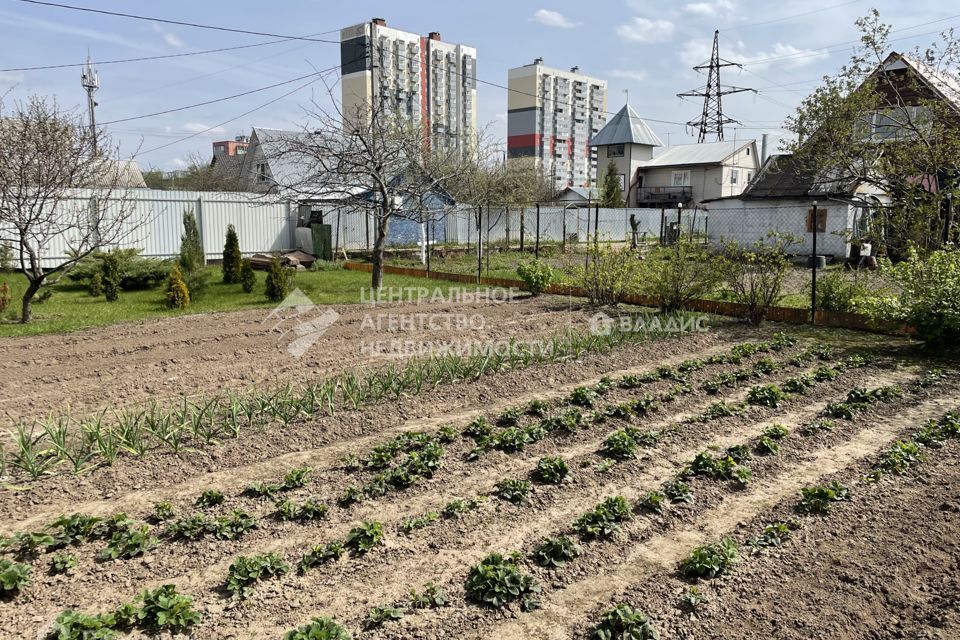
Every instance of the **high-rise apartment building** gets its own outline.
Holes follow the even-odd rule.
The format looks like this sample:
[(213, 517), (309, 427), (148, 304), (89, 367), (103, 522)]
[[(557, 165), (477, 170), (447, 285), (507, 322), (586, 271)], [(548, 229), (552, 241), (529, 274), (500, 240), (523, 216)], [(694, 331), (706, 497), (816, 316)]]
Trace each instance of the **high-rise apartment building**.
[(607, 82), (582, 74), (576, 66), (568, 71), (546, 67), (542, 58), (538, 58), (531, 64), (509, 70), (508, 81), (508, 152), (509, 158), (533, 158), (556, 188), (575, 187), (592, 187), (597, 185), (597, 168), (596, 149), (589, 147), (590, 140), (606, 123)]
[(476, 84), (476, 48), (445, 42), (437, 31), (425, 36), (388, 27), (384, 19), (376, 19), (341, 30), (341, 79), (343, 116), (347, 120), (374, 107), (402, 114), (427, 127), (435, 143), (446, 143), (461, 146), (474, 140), (477, 131)]

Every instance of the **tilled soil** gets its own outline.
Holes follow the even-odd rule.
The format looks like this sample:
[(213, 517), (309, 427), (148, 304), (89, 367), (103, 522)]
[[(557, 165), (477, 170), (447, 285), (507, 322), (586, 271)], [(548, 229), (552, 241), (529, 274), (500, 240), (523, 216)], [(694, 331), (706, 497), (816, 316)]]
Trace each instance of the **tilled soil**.
[[(335, 504), (345, 487), (365, 483), (373, 473), (350, 471), (340, 462), (345, 454), (364, 456), (373, 446), (407, 430), (430, 430), (448, 422), (460, 429), (479, 414), (490, 419), (533, 398), (558, 401), (578, 385), (595, 383), (601, 376), (645, 372), (690, 358), (726, 352), (737, 342), (768, 338), (775, 327), (759, 332), (731, 326), (708, 333), (623, 347), (615, 351), (442, 387), (396, 402), (248, 435), (199, 453), (153, 454), (142, 460), (124, 459), (80, 478), (63, 474), (0, 493), (2, 532), (37, 530), (59, 514), (77, 511), (104, 516), (121, 510), (143, 521), (157, 500), (170, 500), (179, 515), (200, 511), (192, 503), (204, 489), (217, 488), (227, 494), (226, 504), (207, 511), (216, 516), (240, 507), (259, 517), (261, 526), (238, 541), (165, 542), (142, 558), (102, 563), (94, 559), (104, 542), (85, 543), (73, 550), (81, 564), (68, 575), (46, 576), (47, 555), (34, 562), (33, 584), (18, 598), (0, 602), (0, 637), (38, 637), (60, 610), (108, 611), (144, 588), (171, 582), (193, 598), (204, 619), (193, 635), (198, 638), (274, 638), (317, 615), (333, 616), (362, 638), (583, 638), (603, 608), (625, 599), (646, 610), (667, 637), (782, 637), (770, 630), (779, 608), (757, 597), (756, 611), (745, 607), (740, 590), (709, 585), (711, 620), (675, 612), (677, 595), (687, 585), (676, 577), (675, 563), (694, 546), (729, 533), (743, 539), (806, 484), (838, 474), (861, 473), (863, 464), (894, 439), (960, 403), (960, 382), (949, 380), (932, 394), (915, 391), (911, 384), (930, 363), (905, 352), (905, 343), (835, 334), (837, 347), (859, 341), (856, 349), (843, 349), (828, 362), (787, 363), (812, 340), (764, 356), (779, 362), (778, 369), (713, 396), (703, 392), (703, 382), (733, 365), (710, 365), (689, 374), (676, 398), (651, 415), (590, 424), (572, 434), (553, 434), (519, 452), (490, 451), (468, 460), (472, 443), (464, 437), (446, 445), (445, 466), (432, 479), (346, 509)], [(757, 456), (748, 463), (755, 477), (749, 486), (699, 478), (692, 479), (694, 503), (674, 505), (661, 515), (637, 515), (609, 541), (582, 542), (583, 555), (560, 570), (545, 570), (529, 561), (530, 553), (545, 535), (570, 535), (573, 519), (606, 497), (617, 493), (633, 501), (672, 477), (702, 449), (750, 443), (775, 421), (791, 428), (778, 456)], [(340, 538), (361, 520), (382, 521), (386, 543), (363, 557), (347, 556), (301, 575), (296, 572), (260, 583), (249, 600), (234, 603), (223, 590), (228, 567), (237, 556), (273, 551), (294, 565), (311, 546)], [(522, 552), (522, 570), (536, 576), (542, 587), (542, 609), (523, 613), (514, 604), (499, 613), (467, 601), (462, 584), (471, 565), (493, 552)], [(559, 486), (535, 484), (529, 505), (515, 506), (493, 497), (457, 520), (445, 519), (405, 536), (398, 525), (405, 519), (441, 509), (450, 499), (490, 495), (502, 478), (526, 478), (543, 455), (564, 456), (572, 471), (572, 480)], [(718, 401), (742, 401), (750, 385), (774, 383), (867, 349), (879, 358), (866, 368), (848, 370), (773, 408), (751, 406), (741, 414), (698, 422), (688, 421)], [(315, 496), (331, 506), (327, 519), (306, 524), (278, 521), (272, 503), (240, 495), (252, 481), (277, 481), (289, 468), (309, 464), (315, 471), (307, 486), (286, 494), (297, 502)], [(843, 399), (850, 389), (895, 384), (908, 390), (902, 401), (874, 405), (856, 421), (839, 421), (835, 429), (811, 435), (801, 431), (829, 402)], [(409, 613), (402, 621), (362, 631), (368, 610), (375, 605), (401, 604), (412, 588), (420, 589), (431, 580), (449, 593), (451, 607)], [(680, 425), (632, 459), (605, 469), (598, 451), (607, 434), (628, 424), (647, 431)], [(773, 598), (789, 599), (787, 586), (773, 583), (780, 569), (773, 560), (806, 542), (805, 528), (779, 552), (744, 561), (745, 587), (780, 589)], [(797, 603), (797, 637), (915, 637), (836, 633), (838, 626), (816, 627), (815, 606)], [(616, 389), (601, 398), (597, 408), (671, 391), (676, 381), (658, 380), (634, 389)], [(866, 509), (855, 514), (870, 526), (874, 550), (902, 538), (893, 507), (884, 521), (872, 522)], [(794, 572), (810, 602), (829, 607), (829, 582), (818, 583), (801, 568), (812, 546), (798, 554)], [(949, 578), (940, 545), (936, 557), (923, 565), (930, 577)], [(888, 557), (864, 546), (856, 560), (866, 570)], [(942, 504), (955, 504), (957, 497), (946, 482), (932, 487)], [(936, 455), (956, 462), (956, 442)], [(737, 627), (737, 616), (753, 616), (751, 626)], [(900, 486), (904, 478), (893, 478), (875, 489)], [(763, 562), (771, 562), (767, 572), (749, 573)], [(849, 557), (838, 544), (833, 562)], [(943, 532), (943, 545), (956, 534), (954, 527)], [(740, 367), (749, 367), (759, 356), (746, 357)]]
[[(507, 303), (500, 293), (488, 299), (466, 302), (402, 302), (324, 306), (323, 311), (335, 310), (340, 316), (300, 357), (293, 356), (287, 348), (300, 336), (293, 332), (294, 320), (279, 321), (267, 310), (191, 315), (89, 329), (63, 334), (0, 339), (0, 410), (7, 423), (46, 416), (68, 405), (75, 411), (114, 410), (150, 399), (229, 389), (242, 390), (258, 384), (280, 384), (327, 376), (351, 368), (372, 367), (410, 355), (392, 341), (410, 341), (442, 348), (452, 341), (498, 342), (513, 338), (532, 339), (570, 328), (586, 331), (591, 311), (583, 309), (580, 303), (552, 295), (533, 299), (524, 296)], [(318, 314), (306, 313), (308, 322)]]

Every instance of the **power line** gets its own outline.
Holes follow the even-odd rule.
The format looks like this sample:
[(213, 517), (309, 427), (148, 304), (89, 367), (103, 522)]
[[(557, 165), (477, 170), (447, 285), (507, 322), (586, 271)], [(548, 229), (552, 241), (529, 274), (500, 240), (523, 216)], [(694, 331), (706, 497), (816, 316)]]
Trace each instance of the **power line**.
[(744, 25), (737, 25), (723, 30), (725, 31), (734, 31), (752, 28), (758, 26), (766, 25), (824, 12), (862, 2), (862, 0), (849, 0), (849, 1), (805, 12), (759, 22), (752, 23)]
[(249, 30), (161, 18), (77, 6), (39, 0), (18, 0), (25, 3), (52, 7), (124, 18), (143, 20), (167, 24), (242, 34), (262, 36), (283, 39), (293, 39), (334, 44), (339, 44), (339, 41), (328, 40), (304, 36), (292, 36), (267, 32)]
[(227, 96), (206, 101), (146, 114), (113, 120), (102, 123), (104, 125), (114, 124), (158, 116), (217, 103), (243, 96), (249, 95), (296, 82), (311, 77), (316, 76), (318, 72), (315, 72), (277, 83), (255, 89)]
[[(258, 43), (198, 51), (132, 58), (102, 61), (93, 61), (98, 65), (118, 64), (187, 57), (240, 50), (265, 46), (295, 40), (299, 38), (283, 38), (281, 39)], [(58, 64), (25, 67), (0, 69), (0, 73), (5, 72), (14, 72), (46, 70), (81, 67), (85, 66), (86, 62)]]

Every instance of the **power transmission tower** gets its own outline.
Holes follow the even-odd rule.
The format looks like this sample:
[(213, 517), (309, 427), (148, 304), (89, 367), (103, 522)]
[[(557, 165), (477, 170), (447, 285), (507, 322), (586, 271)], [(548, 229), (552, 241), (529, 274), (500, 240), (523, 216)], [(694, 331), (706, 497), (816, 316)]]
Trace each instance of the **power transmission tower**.
[(741, 124), (740, 122), (724, 115), (722, 105), (722, 96), (741, 92), (752, 91), (756, 93), (755, 89), (720, 85), (720, 69), (724, 67), (734, 67), (742, 68), (742, 65), (720, 58), (718, 42), (719, 32), (715, 30), (711, 58), (709, 62), (693, 67), (695, 71), (701, 72), (707, 69), (707, 84), (701, 88), (678, 94), (678, 97), (700, 97), (704, 98), (703, 110), (700, 118), (686, 123), (699, 130), (698, 143), (704, 143), (708, 135), (715, 135), (718, 142), (724, 139), (723, 128), (725, 124)]
[(87, 62), (81, 75), (81, 85), (87, 91), (89, 121), (93, 145), (93, 151), (95, 155), (98, 153), (97, 142), (97, 133), (95, 111), (98, 104), (94, 99), (94, 94), (100, 87), (98, 72), (94, 69), (88, 52)]

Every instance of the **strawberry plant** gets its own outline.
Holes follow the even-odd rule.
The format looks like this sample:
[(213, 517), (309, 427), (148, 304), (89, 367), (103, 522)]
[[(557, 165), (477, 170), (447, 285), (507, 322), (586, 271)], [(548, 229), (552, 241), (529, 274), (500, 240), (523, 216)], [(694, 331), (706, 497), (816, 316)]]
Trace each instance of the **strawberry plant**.
[(535, 550), (533, 554), (534, 560), (542, 566), (549, 568), (557, 568), (565, 566), (566, 564), (579, 556), (581, 552), (580, 548), (569, 538), (563, 536), (555, 538), (546, 538)]
[(632, 415), (633, 411), (632, 405), (629, 403), (617, 403), (619, 404), (608, 405), (603, 411), (603, 415), (610, 418), (619, 419), (627, 419)]
[(947, 374), (941, 369), (931, 369), (924, 373), (924, 375), (915, 383), (921, 388), (926, 388), (939, 385), (947, 378)]
[(301, 467), (292, 469), (286, 473), (280, 486), (280, 490), (287, 491), (305, 486), (310, 475), (314, 470), (310, 467)]
[(760, 377), (764, 375), (768, 375), (779, 369), (780, 365), (774, 360), (768, 357), (758, 359), (754, 364), (753, 367), (754, 376)]
[(789, 430), (781, 424), (777, 423), (774, 423), (769, 426), (763, 431), (763, 435), (775, 440), (781, 440), (789, 435)]
[(434, 436), (435, 440), (438, 442), (447, 444), (453, 442), (457, 437), (457, 433), (456, 428), (452, 425), (449, 424), (439, 427)]
[(825, 514), (831, 511), (833, 503), (849, 499), (849, 489), (837, 481), (833, 481), (826, 485), (801, 488), (801, 499), (797, 506), (797, 510), (802, 513), (815, 514)]
[(618, 460), (623, 460), (635, 457), (636, 454), (637, 444), (631, 435), (625, 430), (618, 430), (606, 438), (601, 447), (600, 453), (606, 457)]
[(479, 507), (483, 500), (482, 496), (475, 499), (466, 500), (462, 499), (455, 499), (446, 504), (440, 514), (446, 519), (457, 519), (461, 515)]
[(172, 539), (182, 539), (192, 541), (199, 540), (212, 531), (213, 523), (208, 517), (202, 514), (194, 514), (194, 515), (181, 518), (168, 525), (165, 531), (166, 535)]
[(570, 403), (579, 407), (592, 408), (597, 400), (597, 391), (591, 387), (582, 386), (574, 389), (569, 398)]
[(497, 419), (497, 424), (504, 427), (516, 426), (523, 414), (523, 409), (515, 407), (505, 410)]
[(701, 605), (710, 603), (710, 599), (696, 586), (689, 586), (686, 590), (681, 598), (681, 604), (688, 610), (692, 612), (697, 610)]
[(539, 482), (549, 484), (560, 484), (566, 480), (569, 476), (570, 472), (569, 466), (563, 458), (554, 456), (547, 456), (540, 459), (533, 473), (533, 477)]
[(245, 599), (253, 593), (253, 587), (257, 582), (271, 577), (285, 575), (289, 570), (289, 566), (277, 554), (270, 553), (251, 557), (241, 556), (229, 566), (226, 588), (235, 599)]
[(496, 482), (496, 495), (502, 499), (515, 505), (520, 506), (527, 504), (532, 486), (529, 481), (517, 479), (504, 479)]
[(536, 596), (541, 589), (533, 577), (522, 573), (518, 567), (516, 554), (505, 556), (494, 552), (470, 569), (465, 586), (467, 596), (475, 602), (496, 608), (500, 608), (519, 599), (523, 610), (529, 610), (537, 607)]
[(344, 545), (353, 552), (361, 555), (367, 553), (383, 542), (383, 526), (380, 522), (374, 521), (364, 521), (361, 525), (350, 530), (345, 539)]
[(836, 424), (833, 420), (827, 419), (819, 419), (805, 425), (801, 431), (802, 435), (809, 436), (825, 431), (831, 431), (835, 428)]
[(608, 498), (580, 517), (574, 524), (574, 530), (586, 539), (603, 538), (609, 537), (619, 530), (620, 524), (631, 518), (631, 508), (626, 499), (619, 495)]
[(175, 517), (175, 512), (171, 503), (167, 501), (162, 501), (155, 504), (154, 507), (152, 518), (154, 522), (159, 523), (165, 522), (171, 520)]
[(0, 595), (5, 596), (16, 593), (22, 590), (29, 584), (31, 568), (29, 565), (14, 562), (4, 558), (0, 558)]
[(466, 426), (462, 433), (465, 436), (475, 440), (476, 441), (489, 437), (493, 432), (493, 428), (483, 416), (478, 416)]
[(104, 537), (108, 534), (109, 526), (102, 518), (90, 516), (80, 513), (75, 513), (69, 516), (60, 516), (50, 525), (59, 531), (55, 536), (55, 546), (60, 547), (84, 542)]
[(732, 459), (733, 461), (738, 463), (750, 460), (752, 457), (749, 447), (743, 444), (736, 444), (738, 445), (733, 445), (726, 450), (726, 456)]
[(709, 406), (706, 411), (693, 421), (706, 422), (724, 417), (734, 416), (742, 413), (744, 406), (739, 403), (729, 404), (724, 401), (720, 401)]
[(779, 452), (779, 443), (773, 438), (767, 435), (761, 435), (756, 441), (754, 446), (757, 453), (763, 455), (777, 455)]
[(645, 380), (641, 376), (630, 374), (622, 376), (618, 384), (622, 389), (635, 389), (645, 384)]
[(925, 457), (921, 451), (921, 445), (915, 442), (906, 442), (899, 440), (883, 452), (871, 475), (871, 479), (877, 479), (885, 474), (903, 474), (912, 466), (922, 461)]
[(176, 587), (170, 583), (151, 590), (144, 590), (136, 599), (143, 603), (135, 613), (137, 625), (151, 633), (168, 632), (172, 634), (183, 632), (201, 621), (201, 615), (192, 609), (192, 597), (177, 593)]
[(784, 393), (778, 386), (771, 384), (766, 385), (751, 387), (748, 393), (747, 400), (749, 404), (774, 408), (778, 407), (780, 403), (785, 397)]
[(66, 574), (72, 569), (76, 567), (78, 562), (76, 556), (69, 554), (55, 554), (51, 560), (50, 572), (53, 574)]
[(287, 499), (277, 500), (275, 504), (277, 508), (277, 517), (282, 520), (289, 521), (297, 520), (301, 522), (325, 518), (327, 516), (329, 509), (326, 505), (314, 499), (310, 499), (299, 505), (292, 501)]
[(576, 409), (570, 409), (557, 416), (543, 419), (539, 425), (548, 433), (559, 431), (569, 433), (574, 433), (583, 424), (584, 420), (582, 413)]
[(533, 441), (530, 436), (527, 430), (517, 427), (508, 427), (492, 436), (489, 440), (490, 446), (499, 450), (510, 453), (521, 451), (529, 444)]
[(659, 513), (663, 511), (665, 505), (666, 497), (662, 492), (654, 490), (647, 493), (638, 500), (637, 507), (652, 512)]
[(843, 402), (838, 402), (836, 403), (828, 403), (825, 408), (825, 413), (833, 418), (847, 420), (852, 420), (857, 413), (861, 410), (862, 406)]
[(223, 493), (217, 490), (204, 490), (195, 502), (196, 506), (202, 508), (209, 508), (221, 505), (225, 500)]
[(749, 546), (758, 551), (763, 548), (780, 546), (784, 542), (792, 535), (793, 527), (789, 523), (778, 521), (766, 525), (760, 535), (748, 541)]
[(834, 368), (828, 367), (818, 367), (813, 374), (816, 381), (820, 382), (831, 381), (836, 379), (839, 375), (839, 371)]
[(406, 519), (402, 521), (400, 527), (402, 532), (408, 535), (412, 533), (413, 531), (424, 528), (436, 522), (439, 518), (439, 513), (431, 511), (422, 516)]
[(34, 559), (39, 555), (41, 551), (57, 545), (56, 539), (52, 536), (46, 533), (40, 532), (18, 532), (10, 538), (0, 541), (0, 548), (11, 548), (18, 559)]
[(366, 496), (363, 490), (354, 486), (349, 486), (337, 500), (338, 505), (342, 507), (347, 508), (364, 500)]
[(626, 604), (622, 603), (602, 614), (600, 620), (589, 637), (593, 640), (657, 640), (659, 635), (645, 615)]
[(334, 540), (325, 544), (316, 545), (302, 558), (299, 564), (299, 569), (302, 574), (309, 569), (325, 563), (337, 560), (343, 555), (345, 548), (344, 543), (338, 540)]
[(633, 412), (640, 416), (644, 416), (657, 411), (659, 407), (654, 397), (650, 395), (645, 395), (645, 396), (635, 401), (632, 407)]
[(245, 489), (244, 494), (250, 497), (261, 498), (265, 497), (273, 499), (280, 490), (280, 485), (276, 483), (259, 482), (255, 482)]
[(421, 593), (411, 589), (410, 596), (410, 606), (415, 609), (428, 609), (439, 608), (447, 605), (449, 601), (446, 592), (440, 587), (432, 582), (428, 582)]
[(108, 542), (106, 548), (102, 550), (98, 556), (102, 560), (128, 559), (142, 555), (157, 546), (160, 542), (151, 534), (148, 525), (144, 525), (137, 527), (132, 527), (115, 532)]
[(404, 612), (398, 608), (386, 606), (375, 606), (369, 611), (368, 616), (364, 622), (364, 629), (369, 630), (377, 628), (389, 622), (399, 620), (404, 617)]
[(211, 527), (212, 532), (217, 539), (226, 540), (233, 540), (241, 538), (250, 530), (257, 527), (256, 519), (248, 513), (239, 509), (235, 509), (229, 515), (216, 518)]
[(721, 542), (714, 544), (708, 544), (697, 547), (681, 562), (681, 573), (688, 578), (714, 578), (728, 572), (738, 558), (738, 550), (734, 541), (725, 537)]
[(533, 399), (526, 405), (525, 414), (537, 417), (544, 417), (549, 409), (549, 405), (544, 401), (537, 399)]
[(682, 502), (689, 503), (693, 502), (693, 494), (689, 485), (680, 478), (676, 478), (664, 482), (662, 486), (663, 493), (674, 503)]
[(44, 639), (49, 640), (112, 640), (119, 637), (119, 632), (115, 629), (117, 622), (113, 614), (106, 614), (92, 615), (75, 612), (71, 610), (65, 610), (58, 615), (53, 624), (50, 632)]
[(320, 617), (314, 619), (309, 623), (287, 633), (283, 636), (283, 640), (351, 640), (351, 635), (341, 626), (329, 618)]
[(789, 393), (803, 394), (813, 386), (814, 382), (813, 378), (807, 374), (803, 374), (786, 379), (783, 383), (783, 390)]

